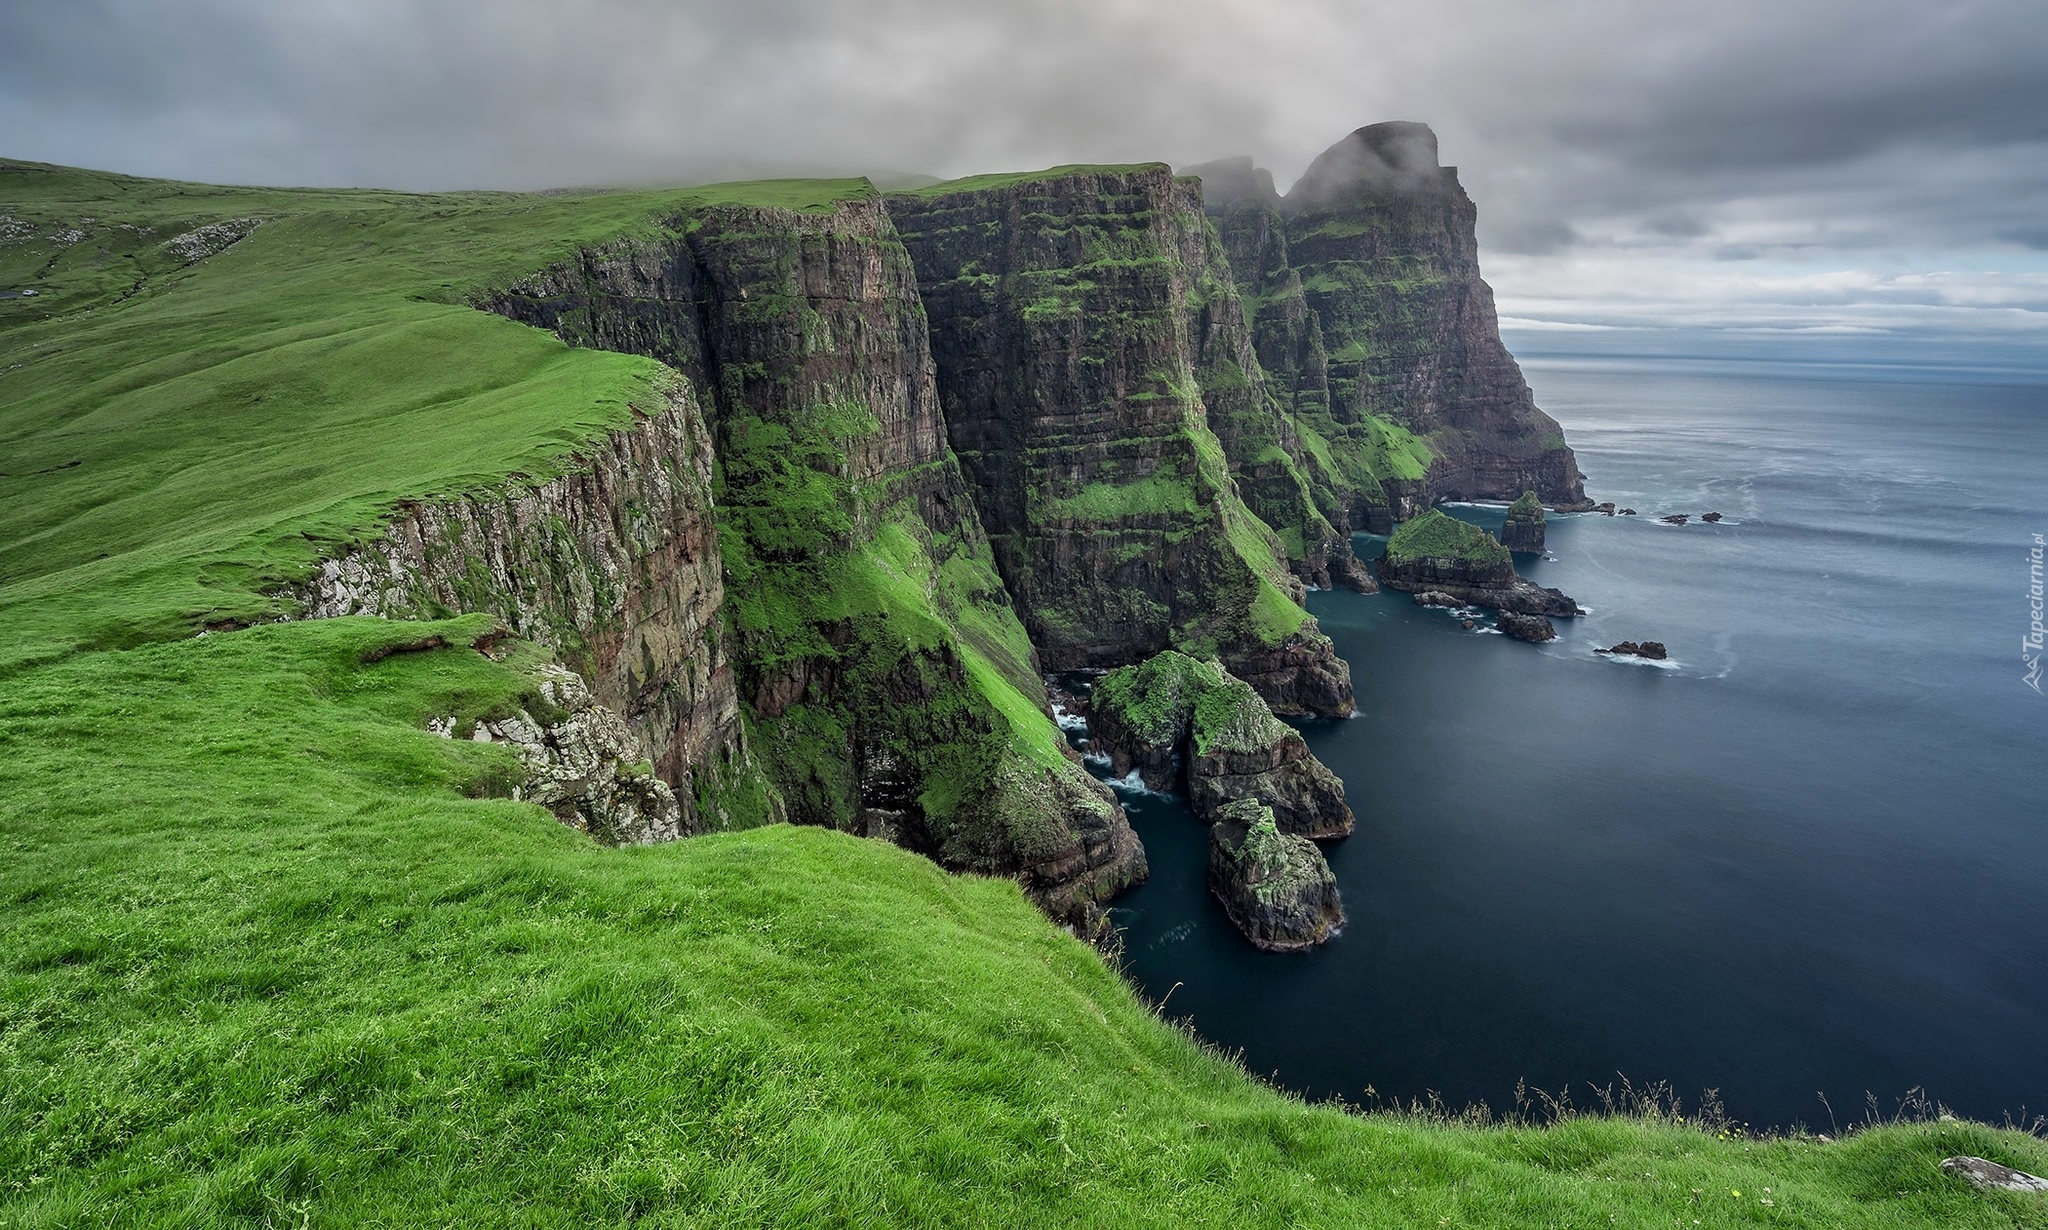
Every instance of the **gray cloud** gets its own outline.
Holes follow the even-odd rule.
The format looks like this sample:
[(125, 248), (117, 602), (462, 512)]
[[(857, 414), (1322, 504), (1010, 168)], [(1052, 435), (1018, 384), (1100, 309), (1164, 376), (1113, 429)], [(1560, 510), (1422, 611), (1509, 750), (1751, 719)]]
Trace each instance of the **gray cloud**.
[(1863, 262), (1873, 253), (2008, 252), (2038, 262), (2048, 193), (2048, 30), (2036, 0), (1590, 0), (1566, 6), (1475, 0), (1419, 5), (1378, 0), (586, 0), (573, 6), (540, 0), (73, 0), (0, 6), (0, 154), (140, 173), (234, 182), (382, 185), (407, 188), (526, 187), (812, 171), (964, 173), (1074, 161), (1160, 159), (1183, 163), (1250, 152), (1287, 184), (1323, 148), (1358, 124), (1397, 117), (1431, 121), (1481, 206), (1482, 239), (1510, 281), (1608, 252), (1677, 263), (1737, 253), (1758, 259)]

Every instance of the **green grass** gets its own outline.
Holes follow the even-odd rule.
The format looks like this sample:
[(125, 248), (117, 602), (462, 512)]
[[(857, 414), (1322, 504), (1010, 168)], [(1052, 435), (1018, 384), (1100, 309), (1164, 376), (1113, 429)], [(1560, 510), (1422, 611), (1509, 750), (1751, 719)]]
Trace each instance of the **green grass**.
[(1478, 527), (1449, 516), (1436, 509), (1431, 509), (1400, 525), (1389, 539), (1385, 554), (1394, 561), (1406, 561), (1430, 558), (1495, 565), (1510, 562), (1509, 552), (1494, 537)]
[[(0, 215), (67, 227), (87, 217), (167, 229), (260, 215), (249, 238), (194, 265), (164, 263), (158, 237), (125, 231), (36, 256), (49, 295), (0, 307), (0, 1017), (0, 1226), (742, 1225), (1523, 1226), (2048, 1227), (2042, 1201), (1978, 1195), (1933, 1167), (1952, 1152), (2048, 1169), (2048, 1145), (1969, 1123), (1893, 1125), (1836, 1142), (1731, 1140), (1667, 1118), (1580, 1118), (1544, 1130), (1308, 1106), (1269, 1089), (1157, 1017), (1094, 951), (1049, 924), (1010, 882), (945, 875), (920, 856), (825, 830), (778, 826), (643, 849), (605, 849), (501, 792), (513, 771), (505, 749), (429, 735), (428, 716), (476, 717), (534, 703), (522, 675), (468, 648), (490, 625), (480, 616), (429, 625), (346, 619), (183, 636), (208, 619), (265, 615), (265, 589), (336, 541), (370, 532), (390, 503), (560, 470), (573, 447), (623, 422), (661, 370), (648, 361), (579, 349), (460, 305), (466, 295), (643, 224), (690, 193), (431, 197), (233, 190), (12, 166), (0, 174)], [(982, 567), (885, 523), (828, 601), (920, 640), (942, 632), (929, 612), (955, 610), (976, 693), (1026, 726), (1013, 623), (956, 611), (994, 585)], [(811, 209), (868, 189), (858, 183), (698, 189), (696, 196)]]

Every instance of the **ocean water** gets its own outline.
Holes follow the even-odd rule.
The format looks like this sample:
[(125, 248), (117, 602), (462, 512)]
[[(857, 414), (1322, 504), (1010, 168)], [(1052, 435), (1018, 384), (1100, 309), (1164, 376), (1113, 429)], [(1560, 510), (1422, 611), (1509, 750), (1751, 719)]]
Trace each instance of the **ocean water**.
[[(1342, 936), (1308, 956), (1264, 955), (1241, 940), (1205, 889), (1206, 833), (1178, 799), (1122, 791), (1154, 868), (1151, 880), (1116, 903), (1129, 971), (1153, 1000), (1260, 1073), (1309, 1096), (1512, 1105), (1518, 1080), (1589, 1105), (1598, 1086), (1668, 1080), (1689, 1102), (1714, 1089), (1732, 1116), (1757, 1126), (1828, 1126), (1862, 1117), (1867, 1093), (1888, 1109), (1913, 1088), (1971, 1117), (2048, 1113), (2048, 700), (2022, 682), (2030, 545), (2048, 526), (2048, 386), (2000, 378), (1764, 364), (1545, 360), (1527, 369), (1540, 402), (1567, 427), (1593, 494), (1644, 515), (1551, 517), (1548, 558), (1517, 565), (1591, 609), (1542, 648), (1475, 631), (1400, 594), (1312, 593), (1309, 606), (1352, 667), (1360, 715), (1303, 727), (1311, 748), (1345, 780), (1359, 832), (1326, 848), (1349, 914)], [(1666, 641), (1673, 660), (1662, 667), (1603, 658), (1591, 650), (1624, 639)], [(1726, 521), (1670, 528), (1655, 515), (1712, 511)], [(1500, 509), (1451, 510), (1492, 528)]]

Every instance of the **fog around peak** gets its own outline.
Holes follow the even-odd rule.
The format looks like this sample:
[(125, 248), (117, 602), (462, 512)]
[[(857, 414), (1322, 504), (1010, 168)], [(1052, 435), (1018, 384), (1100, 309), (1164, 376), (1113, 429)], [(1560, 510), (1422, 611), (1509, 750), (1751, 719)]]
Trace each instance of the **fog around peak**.
[(353, 0), (348, 4), (273, 5), (249, 0), (70, 0), (0, 7), (0, 155), (207, 181), (440, 188), (667, 182), (785, 173), (963, 174), (1083, 161), (1167, 160), (1181, 166), (1249, 154), (1286, 192), (1322, 152), (1378, 120), (1424, 120), (1479, 206), (1482, 255), (1510, 326), (1523, 336), (1874, 337), (1953, 346), (2039, 346), (2048, 327), (2048, 23), (2032, 0), (1588, 1), (1570, 6), (1459, 0), (1429, 6), (1333, 0), (1014, 0), (1008, 3), (636, 0)]

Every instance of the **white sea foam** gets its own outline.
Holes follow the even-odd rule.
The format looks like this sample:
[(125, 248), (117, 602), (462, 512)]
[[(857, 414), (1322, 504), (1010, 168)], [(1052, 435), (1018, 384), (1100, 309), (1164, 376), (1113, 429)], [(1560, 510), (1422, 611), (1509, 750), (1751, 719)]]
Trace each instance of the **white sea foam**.
[(1137, 768), (1133, 768), (1125, 777), (1109, 779), (1108, 784), (1114, 789), (1125, 792), (1149, 797), (1162, 798), (1172, 797), (1171, 793), (1153, 790), (1144, 783), (1141, 773)]
[(1070, 712), (1055, 700), (1051, 705), (1054, 720), (1062, 730), (1085, 733), (1089, 730), (1087, 720), (1084, 716)]
[(1653, 659), (1627, 654), (1614, 654), (1596, 653), (1595, 656), (1606, 660), (1628, 665), (1635, 665), (1650, 668), (1673, 670), (1682, 669), (1683, 664), (1674, 659)]

